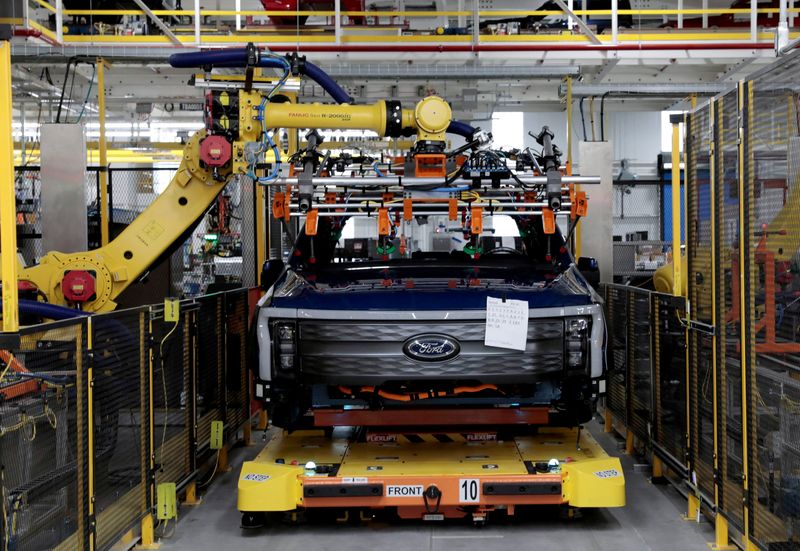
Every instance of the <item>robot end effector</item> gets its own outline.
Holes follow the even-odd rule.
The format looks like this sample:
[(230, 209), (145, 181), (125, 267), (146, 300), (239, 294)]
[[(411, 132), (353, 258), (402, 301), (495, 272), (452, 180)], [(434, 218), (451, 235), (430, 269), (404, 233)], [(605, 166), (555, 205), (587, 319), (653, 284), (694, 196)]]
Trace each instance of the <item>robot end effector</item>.
[(561, 209), (561, 198), (562, 176), (559, 169), (562, 152), (552, 141), (554, 135), (548, 126), (544, 126), (538, 135), (529, 131), (528, 134), (535, 139), (542, 148), (540, 172), (544, 174), (547, 178), (547, 199), (550, 209), (557, 211)]

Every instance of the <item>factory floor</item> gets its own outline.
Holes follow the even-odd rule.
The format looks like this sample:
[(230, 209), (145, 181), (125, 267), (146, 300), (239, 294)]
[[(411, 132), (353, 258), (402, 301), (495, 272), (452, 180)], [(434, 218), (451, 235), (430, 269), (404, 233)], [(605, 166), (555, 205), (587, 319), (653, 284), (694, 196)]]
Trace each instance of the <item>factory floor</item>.
[(393, 520), (377, 520), (362, 524), (341, 524), (328, 520), (292, 524), (276, 523), (262, 529), (244, 531), (240, 527), (241, 514), (236, 510), (236, 492), (238, 472), (242, 462), (255, 456), (262, 444), (260, 434), (254, 434), (257, 445), (233, 450), (231, 454), (232, 470), (218, 477), (209, 488), (199, 507), (181, 507), (179, 522), (171, 537), (162, 541), (162, 550), (236, 550), (305, 551), (346, 549), (350, 551), (382, 549), (391, 550), (475, 550), (484, 551), (517, 549), (551, 551), (561, 550), (656, 551), (706, 551), (706, 542), (713, 541), (713, 527), (707, 522), (696, 523), (682, 520), (680, 514), (686, 510), (686, 500), (670, 485), (652, 485), (645, 474), (633, 471), (635, 460), (620, 453), (617, 439), (602, 433), (602, 424), (592, 421), (588, 427), (609, 454), (620, 456), (625, 471), (627, 491), (627, 506), (623, 508), (584, 511), (581, 518), (561, 521), (557, 511), (545, 509), (536, 517), (490, 520), (485, 527), (477, 528), (464, 522), (428, 523)]

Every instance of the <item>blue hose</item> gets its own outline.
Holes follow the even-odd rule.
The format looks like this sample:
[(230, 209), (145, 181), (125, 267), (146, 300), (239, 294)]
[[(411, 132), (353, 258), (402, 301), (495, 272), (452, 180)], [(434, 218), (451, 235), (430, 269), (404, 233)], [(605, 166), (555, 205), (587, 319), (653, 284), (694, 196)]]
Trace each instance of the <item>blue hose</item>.
[(227, 66), (232, 67), (245, 65), (247, 60), (247, 49), (243, 48), (208, 50), (196, 52), (190, 52), (174, 54), (169, 57), (169, 62), (172, 67), (179, 68), (190, 68), (201, 67), (205, 65), (220, 66)]
[[(247, 49), (237, 48), (235, 49), (209, 50), (198, 52), (191, 52), (174, 54), (169, 57), (169, 62), (172, 67), (181, 68), (201, 67), (207, 65), (219, 67), (245, 67), (247, 60)], [(306, 62), (299, 66), (304, 74), (321, 86), (337, 103), (352, 103), (353, 101), (349, 94), (318, 66), (310, 62)], [(262, 55), (258, 62), (259, 67), (286, 68), (288, 63), (285, 59)]]
[(90, 316), (91, 313), (75, 309), (48, 303), (24, 299), (19, 299), (19, 312), (22, 314), (29, 314), (54, 320), (61, 320)]
[(467, 140), (471, 140), (474, 133), (475, 133), (476, 129), (472, 126), (464, 122), (460, 121), (453, 120), (447, 129), (447, 133), (459, 135), (467, 139)]
[(471, 189), (469, 185), (464, 186), (442, 187), (436, 188), (430, 191), (437, 192), (459, 192), (468, 191)]
[(348, 93), (326, 73), (320, 68), (311, 62), (305, 62), (305, 74), (319, 85), (338, 103), (353, 103), (353, 98), (351, 98)]

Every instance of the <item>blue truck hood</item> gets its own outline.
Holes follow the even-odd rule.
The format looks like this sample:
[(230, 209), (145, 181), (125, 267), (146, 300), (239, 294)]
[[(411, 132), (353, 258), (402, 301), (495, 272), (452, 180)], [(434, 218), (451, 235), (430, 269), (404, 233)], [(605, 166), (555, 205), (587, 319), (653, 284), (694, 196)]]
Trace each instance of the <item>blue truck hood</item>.
[(588, 305), (599, 302), (600, 298), (588, 284), (573, 265), (560, 274), (547, 276), (530, 273), (520, 276), (517, 272), (513, 277), (501, 278), (493, 274), (486, 278), (457, 278), (435, 277), (374, 279), (368, 278), (353, 281), (319, 280), (288, 270), (276, 285), (270, 306), (278, 308), (334, 310), (399, 310), (404, 311), (457, 310), (480, 310), (485, 308), (487, 296), (527, 301), (530, 308), (545, 308)]

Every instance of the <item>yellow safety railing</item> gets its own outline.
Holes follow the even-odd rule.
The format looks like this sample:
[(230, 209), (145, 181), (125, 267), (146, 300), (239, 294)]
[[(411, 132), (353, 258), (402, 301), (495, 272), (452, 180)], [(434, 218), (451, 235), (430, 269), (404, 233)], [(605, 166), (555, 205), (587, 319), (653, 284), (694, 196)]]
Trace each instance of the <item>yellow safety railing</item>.
[[(50, 42), (77, 43), (130, 43), (231, 44), (258, 43), (359, 44), (409, 42), (444, 44), (451, 43), (491, 44), (500, 42), (543, 43), (598, 43), (602, 44), (637, 43), (731, 41), (768, 43), (774, 41), (774, 33), (761, 29), (758, 19), (763, 16), (775, 17), (783, 12), (775, 7), (751, 8), (574, 10), (570, 14), (579, 20), (600, 18), (606, 27), (596, 36), (590, 36), (591, 28), (583, 33), (576, 27), (533, 30), (525, 29), (494, 29), (498, 18), (553, 17), (566, 18), (568, 14), (560, 10), (511, 9), (507, 10), (420, 10), (343, 10), (231, 10), (209, 9), (151, 10), (156, 17), (163, 18), (173, 36), (157, 34), (129, 34), (130, 28), (115, 28), (115, 24), (106, 24), (83, 34), (73, 34), (70, 18), (80, 18), (83, 24), (94, 25), (93, 18), (129, 16), (147, 18), (145, 11), (138, 9), (64, 9), (61, 15), (63, 33), (55, 32), (44, 22), (26, 20), (22, 24), (42, 33)], [(323, 25), (279, 26), (253, 24), (252, 18), (279, 18), (290, 21), (294, 18), (325, 18)], [(737, 27), (746, 27), (747, 17), (751, 22), (749, 28), (719, 30), (719, 22), (712, 22), (715, 32), (708, 32), (708, 16), (737, 16)], [(51, 13), (59, 15), (50, 0), (27, 0)], [(786, 8), (787, 19), (792, 23), (800, 12), (800, 7)], [(220, 29), (210, 25), (210, 20), (231, 22), (229, 28)], [(635, 18), (636, 24), (620, 27), (621, 17)], [(442, 22), (442, 18), (460, 21), (454, 26)], [(792, 32), (789, 38), (796, 38), (800, 33)], [(696, 24), (701, 16), (703, 24)], [(481, 29), (476, 30), (476, 19)]]

